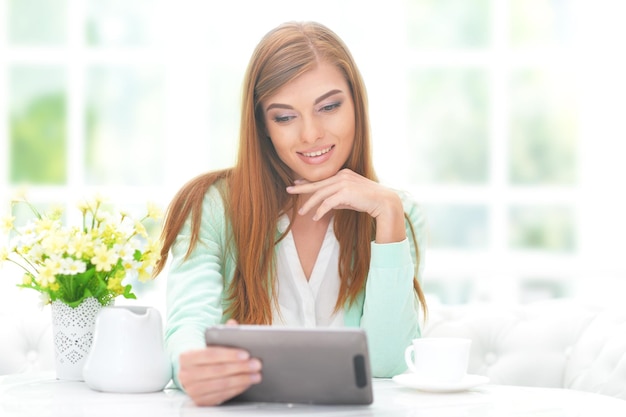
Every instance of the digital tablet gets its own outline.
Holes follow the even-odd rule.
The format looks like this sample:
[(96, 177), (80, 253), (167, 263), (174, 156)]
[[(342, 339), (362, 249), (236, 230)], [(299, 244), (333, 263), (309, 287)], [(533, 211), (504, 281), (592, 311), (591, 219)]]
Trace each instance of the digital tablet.
[(362, 329), (349, 328), (333, 329), (325, 328), (305, 329), (301, 328), (255, 325), (221, 326), (208, 327), (206, 331), (206, 345), (220, 345), (241, 348), (247, 350), (251, 356), (259, 359), (262, 363), (262, 380), (232, 400), (239, 401), (324, 404), (371, 404), (373, 400), (369, 355), (366, 334)]

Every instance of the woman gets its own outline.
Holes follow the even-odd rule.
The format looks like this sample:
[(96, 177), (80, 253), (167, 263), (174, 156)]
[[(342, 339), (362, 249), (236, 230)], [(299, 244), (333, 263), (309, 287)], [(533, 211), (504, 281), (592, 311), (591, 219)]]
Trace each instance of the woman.
[(372, 166), (366, 94), (361, 76), (346, 46), (331, 30), (317, 23), (286, 23), (269, 32), (256, 47), (245, 75), (238, 161), (233, 168), (204, 174), (184, 185), (169, 206), (162, 236), (164, 245), (157, 273), (163, 269), (170, 249), (173, 261), (168, 275), (166, 343), (174, 364), (174, 381), (199, 405), (220, 404), (261, 380), (261, 364), (242, 350), (204, 346), (205, 327), (223, 322), (301, 326), (360, 326), (367, 331), (373, 376), (386, 377), (405, 371), (403, 351), (420, 334), (419, 317), (420, 303), (425, 314), (425, 301), (418, 280), (418, 262), (423, 236), (423, 219), (416, 205), (405, 196), (378, 183)]

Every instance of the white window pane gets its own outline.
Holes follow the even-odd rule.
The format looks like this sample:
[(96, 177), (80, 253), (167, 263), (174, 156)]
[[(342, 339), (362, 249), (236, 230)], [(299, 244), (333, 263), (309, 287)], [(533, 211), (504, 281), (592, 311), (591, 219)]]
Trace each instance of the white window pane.
[(511, 0), (510, 5), (511, 27), (511, 42), (514, 47), (537, 47), (564, 46), (570, 43), (573, 35), (572, 18), (572, 2), (560, 0)]
[(488, 227), (488, 211), (486, 207), (481, 205), (456, 205), (432, 204), (424, 207), (428, 219), (429, 237), (429, 243), (434, 248), (453, 248), (476, 249), (485, 249), (488, 245), (488, 238), (489, 234)]
[[(15, 45), (41, 46), (54, 45), (63, 45), (66, 41), (66, 24), (67, 0), (8, 0), (8, 39), (10, 44)], [(0, 30), (4, 30), (4, 24), (3, 26)]]
[(491, 37), (490, 28), (490, 0), (427, 0), (413, 1), (406, 1), (406, 13), (408, 37), (410, 46), (430, 48), (465, 48), (484, 47), (488, 46)]
[(87, 0), (86, 33), (88, 44), (94, 46), (146, 46), (152, 44), (163, 34), (167, 31), (169, 26), (163, 25), (161, 9), (159, 0)]

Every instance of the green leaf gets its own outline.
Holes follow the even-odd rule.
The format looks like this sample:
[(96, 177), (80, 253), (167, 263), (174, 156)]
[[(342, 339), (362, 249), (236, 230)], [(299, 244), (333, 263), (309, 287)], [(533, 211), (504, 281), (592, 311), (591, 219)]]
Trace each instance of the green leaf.
[(135, 299), (137, 298), (135, 294), (133, 293), (132, 292), (132, 286), (129, 284), (124, 287), (124, 291), (123, 296), (128, 299)]

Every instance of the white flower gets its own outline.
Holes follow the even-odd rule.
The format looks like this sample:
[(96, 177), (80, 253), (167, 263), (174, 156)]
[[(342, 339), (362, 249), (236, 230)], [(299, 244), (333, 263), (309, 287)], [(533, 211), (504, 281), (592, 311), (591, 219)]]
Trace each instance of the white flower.
[(124, 268), (127, 272), (138, 272), (139, 270), (142, 266), (142, 262), (141, 261), (137, 261), (130, 259), (126, 259), (128, 260), (124, 260), (122, 264)]
[(119, 224), (118, 229), (122, 235), (123, 235), (128, 238), (132, 236), (135, 232), (135, 223), (133, 219), (129, 217), (124, 217)]
[(132, 261), (134, 260), (134, 254), (135, 250), (131, 242), (124, 245), (119, 243), (114, 245), (112, 249), (123, 262)]
[(68, 257), (69, 258), (64, 258), (61, 262), (61, 274), (68, 275), (74, 275), (82, 273), (86, 271), (86, 263), (80, 260), (76, 260), (72, 258)]
[(50, 296), (48, 293), (42, 292), (44, 293), (40, 293), (39, 308), (41, 309), (48, 304), (50, 304)]

